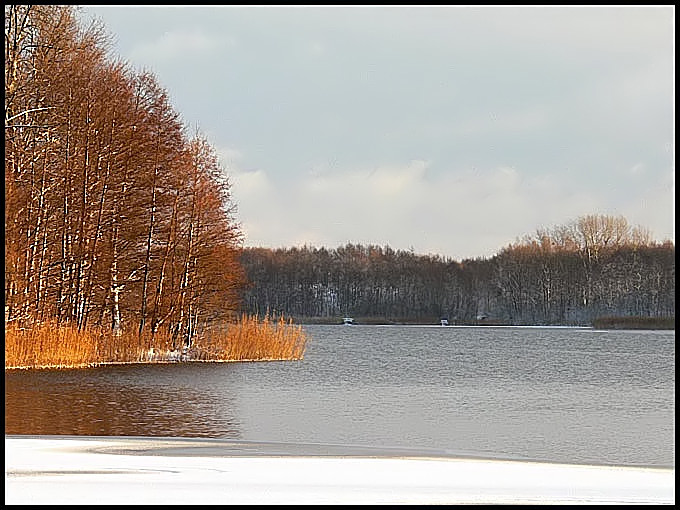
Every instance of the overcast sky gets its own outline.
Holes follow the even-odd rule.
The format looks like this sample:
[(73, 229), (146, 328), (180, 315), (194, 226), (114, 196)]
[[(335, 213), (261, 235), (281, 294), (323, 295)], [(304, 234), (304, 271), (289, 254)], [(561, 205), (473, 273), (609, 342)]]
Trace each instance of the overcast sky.
[(99, 17), (114, 38), (113, 53), (136, 69), (153, 71), (187, 126), (200, 129), (216, 149), (230, 179), (246, 246), (283, 247), (306, 245), (333, 248), (350, 242), (383, 245), (454, 258), (489, 257), (517, 238), (541, 228), (565, 224), (584, 214), (624, 215), (631, 224), (650, 228), (656, 240), (674, 239), (675, 184), (674, 107), (674, 7), (559, 7), (259, 6), (83, 6), (82, 18)]

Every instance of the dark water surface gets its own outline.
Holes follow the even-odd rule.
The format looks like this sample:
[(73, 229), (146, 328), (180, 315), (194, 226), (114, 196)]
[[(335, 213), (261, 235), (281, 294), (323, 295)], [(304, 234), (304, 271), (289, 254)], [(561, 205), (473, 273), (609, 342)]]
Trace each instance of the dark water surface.
[(314, 443), (437, 449), (460, 454), (577, 463), (674, 466), (675, 366), (675, 331), (603, 331), (586, 329), (412, 326), (309, 326), (304, 326), (311, 337), (304, 360), (293, 362), (195, 363), (163, 365), (135, 365), (66, 370), (5, 371), (5, 434), (44, 435), (180, 436), (255, 441)]

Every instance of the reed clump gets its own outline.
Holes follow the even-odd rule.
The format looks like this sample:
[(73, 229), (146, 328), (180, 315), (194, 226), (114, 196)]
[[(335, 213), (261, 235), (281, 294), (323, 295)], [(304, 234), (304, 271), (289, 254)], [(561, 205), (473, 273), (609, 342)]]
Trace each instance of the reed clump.
[(191, 359), (223, 361), (242, 360), (299, 360), (303, 358), (308, 338), (302, 326), (293, 324), (292, 319), (286, 320), (282, 315), (274, 319), (267, 314), (261, 321), (257, 317), (243, 314), (237, 322), (205, 332), (194, 344), (189, 353)]
[(299, 360), (303, 358), (308, 339), (301, 326), (293, 324), (292, 319), (287, 320), (282, 316), (276, 319), (266, 316), (263, 320), (243, 314), (238, 321), (218, 328), (207, 329), (194, 339), (190, 348), (178, 345), (169, 334), (151, 336), (148, 332), (140, 337), (136, 331), (122, 331), (115, 335), (109, 328), (88, 327), (79, 329), (75, 326), (52, 323), (46, 323), (23, 327), (12, 324), (5, 326), (5, 368), (76, 368), (116, 363), (147, 363), (189, 361), (230, 361)]
[(49, 322), (29, 327), (5, 326), (5, 368), (35, 368), (58, 367), (85, 366), (96, 361), (99, 357), (98, 337), (91, 330), (78, 331), (78, 327), (66, 325), (58, 326)]

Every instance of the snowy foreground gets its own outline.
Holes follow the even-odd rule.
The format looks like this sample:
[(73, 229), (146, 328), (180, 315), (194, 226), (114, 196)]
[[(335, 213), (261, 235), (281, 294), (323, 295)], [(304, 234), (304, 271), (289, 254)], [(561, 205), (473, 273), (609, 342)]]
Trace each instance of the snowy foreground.
[(294, 445), (191, 439), (53, 436), (5, 436), (5, 504), (522, 504), (675, 504), (674, 469), (573, 465), (433, 456), (429, 453), (418, 455), (414, 451), (314, 445)]

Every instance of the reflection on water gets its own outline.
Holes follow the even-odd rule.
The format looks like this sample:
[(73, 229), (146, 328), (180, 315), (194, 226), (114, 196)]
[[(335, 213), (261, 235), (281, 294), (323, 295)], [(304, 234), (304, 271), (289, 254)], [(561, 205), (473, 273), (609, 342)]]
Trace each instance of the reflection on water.
[(5, 434), (15, 434), (157, 436), (164, 436), (240, 438), (239, 426), (233, 407), (233, 397), (222, 387), (218, 395), (204, 387), (192, 385), (191, 381), (200, 376), (200, 367), (183, 365), (126, 366), (111, 366), (89, 369), (30, 371), (11, 371), (5, 373)]
[(288, 442), (434, 449), (473, 455), (598, 464), (674, 465), (675, 331), (606, 331), (555, 329), (359, 326), (305, 326), (311, 338), (304, 360), (289, 362), (244, 362), (240, 363), (110, 366), (93, 369), (6, 372), (6, 434), (107, 435), (204, 437), (269, 442)]

